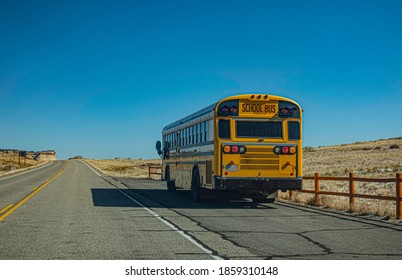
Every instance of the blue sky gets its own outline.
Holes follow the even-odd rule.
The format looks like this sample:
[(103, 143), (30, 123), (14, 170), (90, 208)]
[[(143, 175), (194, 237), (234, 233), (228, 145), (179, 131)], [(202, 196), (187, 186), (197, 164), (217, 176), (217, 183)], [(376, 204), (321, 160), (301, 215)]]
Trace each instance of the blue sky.
[(78, 155), (95, 158), (157, 158), (154, 142), (160, 139), (163, 126), (225, 97), (236, 93), (261, 92), (282, 95), (296, 100), (304, 108), (304, 146), (330, 145), (402, 136), (402, 1), (379, 0), (375, 1), (191, 1), (33, 1), (1, 0), (0, 6), (0, 147), (33, 150), (55, 149), (60, 159)]

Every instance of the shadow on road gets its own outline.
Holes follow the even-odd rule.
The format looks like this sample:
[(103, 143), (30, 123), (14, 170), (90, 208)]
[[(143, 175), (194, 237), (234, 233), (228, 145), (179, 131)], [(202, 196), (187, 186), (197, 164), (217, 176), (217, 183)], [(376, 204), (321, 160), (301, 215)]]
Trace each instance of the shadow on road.
[(91, 189), (93, 201), (94, 206), (109, 207), (133, 207), (133, 201), (132, 201), (123, 195), (119, 190), (115, 189)]
[[(234, 196), (228, 197), (225, 199), (220, 198), (206, 199), (201, 202), (195, 202), (191, 197), (190, 191), (184, 190), (179, 190), (173, 193), (169, 193), (167, 190), (147, 189), (129, 189), (123, 191), (128, 195), (146, 205), (153, 208), (171, 208), (202, 209), (276, 209), (274, 204), (263, 204), (255, 203), (250, 200), (244, 199)], [(93, 188), (91, 189), (94, 206), (103, 207), (140, 207), (140, 206), (123, 194), (120, 190), (116, 189)]]

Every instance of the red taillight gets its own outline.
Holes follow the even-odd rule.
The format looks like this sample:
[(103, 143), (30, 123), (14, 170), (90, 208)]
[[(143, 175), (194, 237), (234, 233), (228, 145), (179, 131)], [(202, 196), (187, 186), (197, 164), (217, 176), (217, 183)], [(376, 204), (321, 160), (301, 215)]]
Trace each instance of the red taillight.
[(287, 118), (300, 117), (300, 111), (301, 109), (295, 104), (291, 102), (285, 101), (280, 101), (278, 102), (279, 110), (279, 117)]
[(221, 110), (222, 113), (228, 113), (229, 111), (229, 107), (225, 105), (225, 106), (222, 107)]
[(292, 108), (288, 111), (289, 115), (294, 115), (296, 113), (297, 109), (298, 108)]
[(289, 147), (285, 146), (283, 147), (282, 148), (282, 152), (283, 154), (287, 154), (289, 151)]
[(230, 109), (230, 112), (234, 114), (237, 112), (238, 108), (236, 106), (232, 106)]
[(237, 153), (239, 151), (239, 147), (237, 146), (232, 146), (231, 149), (232, 153)]

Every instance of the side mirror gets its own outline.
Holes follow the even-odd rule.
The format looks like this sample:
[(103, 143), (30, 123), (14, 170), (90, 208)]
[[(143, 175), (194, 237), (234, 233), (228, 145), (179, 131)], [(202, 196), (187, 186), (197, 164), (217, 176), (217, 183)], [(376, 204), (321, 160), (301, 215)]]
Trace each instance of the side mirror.
[(162, 155), (162, 153), (163, 153), (161, 149), (162, 147), (161, 142), (159, 141), (157, 141), (155, 146), (157, 151), (158, 155)]

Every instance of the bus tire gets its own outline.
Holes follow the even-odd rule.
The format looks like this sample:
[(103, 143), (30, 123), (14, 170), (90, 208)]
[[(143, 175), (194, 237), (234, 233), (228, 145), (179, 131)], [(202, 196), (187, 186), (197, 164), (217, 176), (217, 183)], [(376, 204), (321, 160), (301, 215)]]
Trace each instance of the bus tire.
[(192, 176), (191, 187), (192, 193), (192, 197), (194, 201), (199, 202), (201, 201), (201, 194), (200, 179), (199, 172), (197, 167), (194, 167), (193, 169)]
[(170, 171), (169, 166), (167, 166), (165, 172), (165, 179), (167, 182), (167, 190), (170, 192), (175, 192), (176, 190), (175, 181), (171, 180), (170, 179)]
[(167, 190), (170, 192), (175, 192), (176, 190), (175, 181), (170, 180), (168, 181), (167, 182)]

